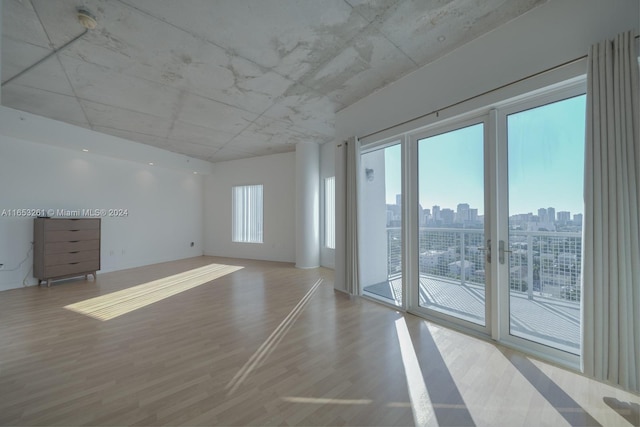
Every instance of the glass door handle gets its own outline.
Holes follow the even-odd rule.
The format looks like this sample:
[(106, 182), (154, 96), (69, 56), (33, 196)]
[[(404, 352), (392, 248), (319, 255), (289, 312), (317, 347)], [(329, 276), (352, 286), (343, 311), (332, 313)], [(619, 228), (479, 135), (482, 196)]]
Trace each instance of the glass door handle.
[(486, 243), (486, 247), (480, 247), (477, 249), (486, 253), (486, 261), (487, 263), (491, 263), (491, 239), (488, 239)]
[(505, 253), (510, 253), (513, 251), (509, 250), (506, 250), (505, 247), (505, 242), (502, 240), (500, 240), (499, 243), (499, 260), (500, 264), (504, 264), (505, 262)]

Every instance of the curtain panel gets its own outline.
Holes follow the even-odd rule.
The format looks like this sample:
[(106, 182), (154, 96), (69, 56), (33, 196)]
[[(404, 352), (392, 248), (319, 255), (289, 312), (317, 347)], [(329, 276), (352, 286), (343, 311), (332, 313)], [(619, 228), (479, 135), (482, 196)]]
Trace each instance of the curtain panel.
[(357, 295), (359, 291), (358, 218), (358, 176), (360, 156), (359, 143), (357, 138), (353, 137), (336, 146), (335, 193), (335, 288), (352, 295)]
[(583, 246), (583, 369), (586, 374), (636, 392), (640, 391), (640, 154), (639, 130), (640, 122), (637, 44), (632, 31), (618, 35), (613, 41), (605, 41), (592, 46), (588, 54), (586, 145), (585, 162), (585, 219)]

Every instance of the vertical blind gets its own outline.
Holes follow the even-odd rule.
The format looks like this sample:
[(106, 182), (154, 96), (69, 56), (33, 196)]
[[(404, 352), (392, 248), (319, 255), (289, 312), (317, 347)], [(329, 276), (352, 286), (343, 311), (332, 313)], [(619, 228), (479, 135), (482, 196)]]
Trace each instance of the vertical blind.
[(263, 185), (246, 185), (244, 186), (234, 186), (233, 188), (232, 237), (232, 242), (263, 243)]
[(335, 249), (335, 177), (329, 177), (324, 180), (325, 187), (324, 189), (325, 215), (325, 246), (331, 249)]

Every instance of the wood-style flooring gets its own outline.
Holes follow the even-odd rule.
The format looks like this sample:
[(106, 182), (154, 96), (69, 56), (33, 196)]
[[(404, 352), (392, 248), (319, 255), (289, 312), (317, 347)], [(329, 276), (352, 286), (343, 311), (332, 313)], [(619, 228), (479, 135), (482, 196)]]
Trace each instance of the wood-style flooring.
[[(329, 425), (556, 426), (581, 425), (626, 426), (639, 424), (640, 397), (547, 364), (488, 342), (461, 334), (361, 298), (351, 298), (333, 290), (333, 272), (327, 269), (299, 270), (289, 264), (208, 257), (201, 257), (99, 275), (96, 281), (72, 280), (54, 283), (51, 288), (33, 287), (0, 292), (0, 425), (140, 425)], [(154, 299), (147, 305), (136, 303), (116, 317), (101, 320), (64, 307), (214, 263), (240, 267), (205, 284), (170, 292), (166, 298)]]

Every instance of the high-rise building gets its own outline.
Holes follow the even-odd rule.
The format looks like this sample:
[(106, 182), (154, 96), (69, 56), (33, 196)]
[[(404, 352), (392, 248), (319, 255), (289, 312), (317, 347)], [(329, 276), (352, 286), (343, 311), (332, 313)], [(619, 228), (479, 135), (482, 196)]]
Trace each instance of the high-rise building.
[(583, 222), (583, 214), (579, 213), (581, 214), (574, 214), (573, 217), (573, 221), (575, 225), (579, 225), (581, 226)]
[(396, 204), (397, 206), (401, 206), (402, 204), (402, 195), (400, 194), (396, 194)]
[(469, 208), (470, 208), (469, 204), (465, 203), (457, 204), (457, 208), (455, 221), (459, 223), (464, 223), (469, 221)]
[(548, 218), (547, 216), (547, 221), (551, 223), (555, 223), (556, 219), (556, 215), (555, 208), (551, 207), (550, 206), (547, 210), (547, 212)]
[(565, 225), (571, 220), (571, 216), (570, 212), (566, 211), (559, 211), (557, 215), (557, 221), (562, 224)]
[(455, 212), (451, 209), (445, 208), (440, 211), (440, 214), (443, 224), (453, 224), (455, 219)]
[(544, 223), (548, 222), (548, 216), (547, 211), (545, 208), (541, 208), (539, 209), (538, 210), (538, 222), (543, 223)]
[(440, 206), (436, 205), (434, 205), (433, 207), (432, 205), (432, 210), (433, 220), (436, 221), (441, 220), (441, 213)]
[(469, 209), (469, 219), (470, 223), (477, 223), (478, 221), (478, 209), (474, 209)]

